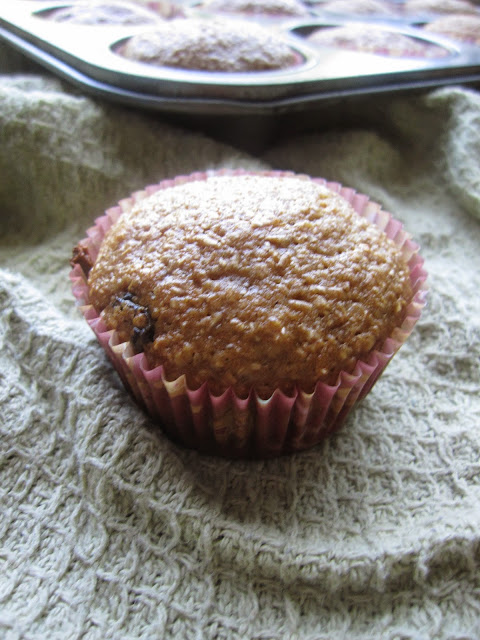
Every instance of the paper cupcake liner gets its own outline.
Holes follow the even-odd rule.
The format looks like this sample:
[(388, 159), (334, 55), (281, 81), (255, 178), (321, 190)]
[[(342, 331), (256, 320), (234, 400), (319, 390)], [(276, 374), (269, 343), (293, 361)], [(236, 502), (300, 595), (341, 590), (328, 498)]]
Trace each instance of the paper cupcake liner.
[[(334, 386), (319, 382), (310, 394), (298, 388), (291, 397), (277, 389), (269, 399), (263, 399), (252, 389), (247, 398), (238, 397), (230, 387), (220, 396), (213, 395), (205, 384), (197, 389), (189, 389), (184, 375), (171, 382), (166, 378), (163, 367), (150, 368), (144, 353), (135, 354), (130, 343), (120, 342), (116, 332), (107, 329), (99, 314), (90, 303), (86, 277), (78, 264), (70, 272), (73, 292), (84, 316), (114, 366), (127, 389), (151, 417), (158, 422), (170, 438), (190, 448), (209, 453), (229, 457), (270, 457), (309, 448), (340, 427), (355, 404), (367, 395), (384, 369), (411, 333), (425, 305), (427, 276), (418, 246), (397, 220), (366, 196), (339, 184), (318, 178), (313, 180), (339, 194), (351, 204), (358, 214), (380, 227), (397, 245), (408, 263), (413, 294), (403, 322), (384, 343), (381, 348), (373, 350), (364, 360), (358, 360), (352, 373), (341, 372)], [(123, 200), (117, 206), (107, 210), (87, 232), (87, 237), (82, 241), (95, 261), (105, 233), (120, 216), (137, 202), (159, 190), (190, 181), (202, 180), (213, 175), (237, 175), (300, 176), (291, 172), (268, 171), (221, 170), (184, 176), (151, 185)]]

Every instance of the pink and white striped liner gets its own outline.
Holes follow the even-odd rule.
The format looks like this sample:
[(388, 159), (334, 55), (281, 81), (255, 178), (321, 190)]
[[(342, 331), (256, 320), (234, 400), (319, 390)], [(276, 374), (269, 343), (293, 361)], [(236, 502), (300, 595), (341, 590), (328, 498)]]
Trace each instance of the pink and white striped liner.
[[(394, 355), (410, 335), (425, 305), (427, 276), (418, 247), (398, 221), (367, 197), (341, 185), (318, 178), (313, 180), (339, 194), (351, 203), (358, 214), (380, 227), (400, 248), (409, 266), (413, 295), (403, 322), (384, 343), (380, 349), (373, 350), (365, 360), (358, 360), (353, 373), (340, 372), (335, 386), (319, 382), (311, 394), (298, 389), (291, 397), (277, 389), (268, 400), (260, 398), (253, 388), (247, 398), (240, 398), (230, 388), (220, 396), (214, 396), (205, 384), (196, 390), (188, 388), (184, 375), (173, 381), (166, 380), (162, 366), (150, 369), (144, 353), (134, 355), (130, 343), (121, 343), (115, 331), (108, 330), (89, 300), (87, 280), (78, 264), (70, 272), (74, 295), (85, 318), (119, 374), (125, 386), (137, 401), (174, 441), (203, 452), (230, 457), (270, 457), (309, 448), (340, 427), (355, 403), (365, 397)], [(204, 173), (195, 173), (151, 185), (122, 200), (94, 222), (84, 241), (94, 261), (104, 236), (116, 220), (137, 202), (159, 190), (190, 181), (205, 179), (213, 175), (249, 175), (299, 176), (290, 172), (268, 171), (218, 170)], [(300, 176), (308, 181), (310, 176)]]

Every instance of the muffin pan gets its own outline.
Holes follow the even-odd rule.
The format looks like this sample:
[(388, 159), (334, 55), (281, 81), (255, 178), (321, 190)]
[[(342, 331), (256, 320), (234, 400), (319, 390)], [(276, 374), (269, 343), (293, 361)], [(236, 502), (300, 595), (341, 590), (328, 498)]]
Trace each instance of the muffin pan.
[[(299, 19), (255, 16), (228, 19), (254, 21), (270, 28), (290, 45), (299, 60), (298, 64), (280, 70), (239, 72), (200, 71), (162, 66), (127, 59), (118, 53), (121, 45), (136, 34), (146, 33), (165, 20), (144, 6), (129, 4), (146, 18), (145, 24), (111, 24), (87, 25), (53, 21), (49, 17), (54, 10), (75, 4), (75, 1), (27, 0), (11, 0), (0, 9), (0, 37), (42, 65), (88, 92), (128, 105), (157, 110), (204, 114), (246, 114), (297, 111), (331, 99), (346, 99), (361, 95), (435, 87), (454, 83), (471, 84), (480, 81), (480, 47), (451, 40), (425, 32), (421, 28), (425, 16), (405, 16), (401, 10), (401, 3), (391, 1), (392, 13), (387, 16), (349, 16), (335, 17), (322, 10), (322, 3), (309, 5), (310, 16)], [(309, 40), (310, 34), (317, 30), (354, 23), (412, 38), (414, 43), (435, 47), (438, 54), (422, 57), (390, 55), (345, 49), (339, 46), (318, 46)], [(176, 17), (171, 22), (197, 16), (207, 20), (212, 19), (213, 15), (200, 5), (183, 3), (184, 17)]]

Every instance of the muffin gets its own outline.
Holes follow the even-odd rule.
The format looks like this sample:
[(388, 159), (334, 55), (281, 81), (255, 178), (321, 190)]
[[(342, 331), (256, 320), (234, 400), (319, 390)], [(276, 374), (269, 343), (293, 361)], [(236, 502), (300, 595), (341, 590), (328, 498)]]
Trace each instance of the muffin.
[(211, 20), (188, 18), (172, 23), (159, 24), (155, 30), (132, 36), (115, 51), (128, 59), (153, 65), (194, 70), (239, 72), (275, 70), (290, 67), (299, 63), (299, 56), (281, 36), (275, 32), (244, 20), (234, 20), (218, 18)]
[(92, 2), (81, 2), (49, 11), (43, 15), (48, 19), (57, 22), (86, 25), (128, 25), (151, 24), (156, 22), (156, 17), (152, 13), (130, 3), (116, 2)]
[(474, 14), (478, 12), (476, 6), (468, 0), (406, 0), (404, 7), (404, 12), (411, 15), (420, 14)]
[(107, 214), (74, 250), (72, 278), (85, 315), (130, 390), (175, 440), (198, 449), (225, 455), (263, 456), (294, 451), (313, 445), (333, 429), (338, 428), (356, 400), (366, 394), (386, 364), (410, 332), (422, 306), (425, 275), (416, 247), (390, 216), (355, 192), (303, 176), (276, 172), (251, 174), (242, 171), (201, 174), (162, 183), (125, 201)]
[(361, 24), (352, 24), (344, 26), (319, 29), (308, 36), (307, 41), (316, 46), (334, 47), (343, 49), (396, 57), (440, 58), (450, 53), (445, 49), (426, 41), (397, 32)]
[(299, 0), (205, 0), (200, 6), (204, 9), (215, 12), (265, 16), (274, 17), (299, 17), (308, 16), (309, 12), (306, 6)]
[(318, 9), (331, 13), (345, 15), (394, 15), (396, 12), (393, 4), (386, 0), (331, 0), (320, 5)]
[(137, 4), (144, 6), (161, 17), (161, 18), (168, 19), (184, 17), (185, 12), (182, 6), (174, 1), (166, 0), (149, 1), (147, 0), (132, 0)]
[(424, 30), (430, 33), (451, 38), (453, 40), (476, 45), (480, 45), (480, 16), (460, 15), (452, 15), (450, 16), (443, 16), (435, 20), (428, 23), (424, 26)]

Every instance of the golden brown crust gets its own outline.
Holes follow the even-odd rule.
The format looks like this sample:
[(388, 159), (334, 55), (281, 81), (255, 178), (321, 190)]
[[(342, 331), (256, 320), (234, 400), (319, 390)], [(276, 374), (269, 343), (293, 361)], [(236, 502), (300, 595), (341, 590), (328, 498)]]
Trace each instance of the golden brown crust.
[[(145, 329), (140, 340), (151, 367), (163, 364), (170, 380), (185, 373), (192, 388), (207, 381), (216, 394), (231, 386), (242, 396), (253, 386), (265, 397), (278, 387), (290, 393), (296, 385), (310, 391), (318, 380), (333, 383), (341, 370), (351, 370), (357, 360), (381, 344), (401, 322), (411, 295), (408, 268), (395, 244), (374, 225), (361, 218), (344, 199), (310, 180), (294, 177), (246, 176), (220, 176), (167, 188), (143, 200), (121, 217), (105, 238), (89, 279), (91, 301), (108, 327), (120, 330), (123, 339), (133, 339), (135, 327)], [(135, 306), (120, 303), (127, 297)]]

